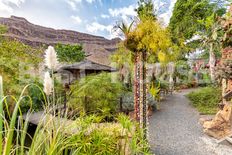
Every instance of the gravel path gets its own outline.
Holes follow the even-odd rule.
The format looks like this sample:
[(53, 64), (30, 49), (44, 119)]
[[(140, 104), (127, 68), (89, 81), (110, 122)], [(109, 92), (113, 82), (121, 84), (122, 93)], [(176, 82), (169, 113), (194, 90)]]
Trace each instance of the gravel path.
[(155, 155), (215, 155), (214, 151), (202, 140), (207, 137), (203, 134), (200, 124), (198, 123), (199, 117), (198, 113), (189, 103), (188, 99), (184, 95), (191, 90), (186, 90), (180, 93), (175, 93), (167, 97), (166, 97), (165, 101), (160, 104), (160, 110), (154, 113), (150, 120), (149, 132), (150, 134), (150, 143), (152, 150), (154, 150)]

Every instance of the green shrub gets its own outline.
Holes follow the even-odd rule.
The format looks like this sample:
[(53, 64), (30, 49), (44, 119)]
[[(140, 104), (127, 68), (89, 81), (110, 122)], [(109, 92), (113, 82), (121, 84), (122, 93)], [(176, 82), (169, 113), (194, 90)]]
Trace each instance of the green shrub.
[(55, 47), (55, 49), (58, 55), (59, 62), (74, 63), (82, 61), (85, 57), (85, 51), (84, 53), (83, 49), (82, 45), (77, 44), (73, 45), (68, 45), (70, 44), (65, 45), (61, 44), (57, 44)]
[[(28, 95), (28, 98), (25, 98), (22, 102), (21, 100), (20, 108), (22, 113), (24, 113), (28, 112), (29, 109), (35, 111), (35, 112), (39, 111), (44, 110), (45, 103), (46, 98), (44, 96), (43, 92), (41, 92), (40, 88), (43, 88), (43, 84), (39, 78), (30, 78), (29, 81), (26, 81), (20, 85), (22, 85), (28, 83), (33, 84), (28, 87), (25, 93), (25, 95)], [(62, 84), (57, 80), (55, 80), (55, 88), (56, 104), (63, 104), (64, 102), (64, 93)], [(32, 106), (31, 104), (32, 102)], [(13, 106), (14, 108), (14, 105)]]
[[(45, 102), (45, 99), (43, 93), (38, 87), (42, 88), (43, 86), (43, 85), (40, 81), (39, 79), (34, 79), (33, 81), (32, 79), (30, 83), (34, 83), (35, 84), (35, 85), (32, 85), (29, 87), (28, 88), (26, 92), (26, 95), (30, 96), (30, 98), (25, 98), (22, 102), (20, 106), (22, 113), (26, 113), (29, 109), (33, 109), (31, 110), (36, 111), (42, 110)], [(32, 105), (30, 105), (30, 102), (32, 102)], [(38, 86), (34, 86), (36, 85), (37, 85)]]
[[(124, 94), (123, 92), (122, 99), (122, 110), (126, 112), (130, 112), (134, 110), (134, 96), (133, 92), (125, 92)], [(154, 108), (152, 109), (156, 109), (157, 103), (154, 99), (153, 96), (149, 93), (148, 92), (147, 97), (148, 106)]]
[(119, 102), (119, 97), (123, 89), (122, 84), (118, 82), (112, 82), (111, 75), (112, 74), (102, 73), (101, 74), (95, 75), (91, 75), (81, 79), (82, 80), (78, 81), (71, 86), (71, 93), (68, 98), (68, 105), (73, 109), (78, 109), (83, 112), (90, 114), (101, 114), (106, 111), (110, 114), (112, 114), (116, 112)]
[(197, 108), (200, 113), (205, 114), (214, 114), (216, 113), (218, 104), (221, 100), (221, 92), (220, 88), (214, 87), (204, 87), (206, 88), (202, 88), (199, 90), (190, 93), (186, 96), (191, 100), (193, 106)]

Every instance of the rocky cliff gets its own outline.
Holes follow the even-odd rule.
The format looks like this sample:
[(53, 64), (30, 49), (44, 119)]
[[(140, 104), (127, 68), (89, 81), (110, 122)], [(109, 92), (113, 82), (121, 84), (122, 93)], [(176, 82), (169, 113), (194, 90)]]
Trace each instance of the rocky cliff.
[(117, 49), (117, 45), (120, 41), (120, 39), (115, 39), (109, 40), (102, 37), (68, 30), (58, 30), (50, 28), (43, 27), (38, 25), (35, 25), (29, 22), (25, 19), (20, 17), (12, 16), (9, 18), (0, 18), (0, 24), (5, 25), (8, 27), (8, 31), (4, 36), (22, 41), (24, 43), (34, 47), (45, 46), (50, 45), (54, 45), (58, 43), (67, 44), (82, 44), (87, 55), (90, 55), (87, 59), (103, 64), (107, 65), (110, 63), (109, 58), (110, 55)]

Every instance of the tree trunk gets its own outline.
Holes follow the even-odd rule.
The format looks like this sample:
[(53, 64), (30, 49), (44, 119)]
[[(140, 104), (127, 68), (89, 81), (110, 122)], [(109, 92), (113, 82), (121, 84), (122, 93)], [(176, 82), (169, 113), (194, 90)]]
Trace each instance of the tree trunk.
[(147, 96), (147, 92), (146, 65), (146, 52), (136, 52), (135, 55), (134, 78), (134, 109), (135, 119), (140, 123), (140, 127), (144, 130), (144, 139), (147, 139), (148, 132), (147, 128), (148, 120), (148, 113)]
[(140, 78), (139, 76), (140, 74), (140, 56), (138, 52), (135, 52), (135, 55), (134, 60), (135, 58), (134, 62), (135, 60), (134, 71), (134, 117), (138, 122), (140, 119), (140, 111), (139, 107), (140, 99), (140, 80), (139, 82)]
[(147, 139), (148, 133), (147, 127), (148, 121), (148, 114), (147, 110), (148, 112), (147, 97), (147, 81), (146, 77), (147, 79), (146, 73), (147, 75), (146, 68), (146, 52), (145, 51), (141, 52), (141, 54), (142, 59), (141, 62), (141, 77), (140, 75), (141, 81), (141, 100), (140, 98), (141, 105), (140, 103), (141, 107), (141, 113), (140, 118), (141, 116), (141, 122), (140, 120), (141, 125), (144, 130), (144, 139)]
[(209, 62), (210, 72), (211, 80), (214, 84), (215, 80), (215, 69), (216, 59), (213, 49), (213, 45), (211, 42), (210, 46), (209, 55)]

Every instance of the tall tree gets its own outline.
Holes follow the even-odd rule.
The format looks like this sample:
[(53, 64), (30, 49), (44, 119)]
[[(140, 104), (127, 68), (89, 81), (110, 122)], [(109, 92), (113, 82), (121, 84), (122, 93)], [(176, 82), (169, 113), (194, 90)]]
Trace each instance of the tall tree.
[[(201, 36), (199, 40), (190, 43), (186, 45), (187, 49), (191, 48), (193, 49), (200, 48), (205, 51), (209, 52), (210, 75), (213, 82), (215, 81), (215, 68), (216, 62), (215, 51), (219, 48), (215, 48), (219, 45), (218, 42), (218, 37), (216, 36), (218, 28), (217, 20), (217, 16), (221, 16), (225, 12), (225, 8), (223, 6), (224, 2), (220, 0), (177, 0), (173, 12), (173, 14), (170, 20), (169, 27), (172, 34), (172, 41), (180, 45), (180, 37), (184, 41), (190, 39), (197, 34)], [(202, 42), (204, 43), (202, 46)]]
[(140, 20), (141, 20), (145, 19), (150, 18), (154, 20), (157, 20), (157, 16), (156, 16), (152, 0), (139, 0), (138, 3), (138, 8), (134, 10), (137, 12), (137, 13)]
[(185, 39), (189, 39), (193, 37), (197, 31), (204, 31), (205, 29), (204, 25), (203, 25), (197, 21), (202, 20), (204, 20), (214, 12), (214, 5), (209, 2), (211, 1), (207, 0), (177, 0), (173, 10), (173, 14), (170, 20), (169, 26), (168, 26), (171, 32), (172, 32), (172, 36), (174, 40), (179, 38), (181, 37)]

